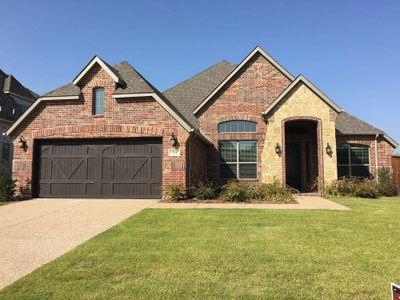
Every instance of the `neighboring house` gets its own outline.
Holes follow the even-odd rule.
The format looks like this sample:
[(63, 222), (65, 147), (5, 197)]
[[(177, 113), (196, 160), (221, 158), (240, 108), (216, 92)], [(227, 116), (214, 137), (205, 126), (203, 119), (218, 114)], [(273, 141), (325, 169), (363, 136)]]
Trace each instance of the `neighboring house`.
[(0, 68), (0, 155), (1, 161), (7, 161), (11, 168), (12, 156), (12, 146), (10, 138), (4, 135), (7, 130), (28, 108), (39, 96), (25, 87), (14, 77), (5, 73)]
[(237, 66), (224, 60), (162, 93), (144, 79), (127, 61), (111, 66), (97, 56), (68, 84), (43, 95), (8, 131), (16, 147), (14, 161), (14, 176), (28, 196), (51, 197), (160, 198), (169, 184), (179, 184), (189, 188), (201, 181), (225, 182), (234, 178), (251, 183), (282, 181), (303, 192), (322, 191), (324, 185), (342, 176), (372, 176), (379, 167), (390, 167), (390, 155), (398, 144), (382, 131), (345, 112), (302, 75), (294, 77), (258, 46)]

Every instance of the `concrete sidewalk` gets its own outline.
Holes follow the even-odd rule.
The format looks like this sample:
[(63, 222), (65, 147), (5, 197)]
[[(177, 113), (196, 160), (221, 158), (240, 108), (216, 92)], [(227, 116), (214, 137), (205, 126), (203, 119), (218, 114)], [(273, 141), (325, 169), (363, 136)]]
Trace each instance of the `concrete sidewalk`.
[(0, 288), (8, 285), (46, 263), (69, 251), (75, 247), (143, 209), (152, 205), (159, 200), (57, 200), (36, 199), (32, 200), (8, 204), (0, 207)]
[(170, 203), (164, 202), (155, 203), (149, 207), (152, 208), (174, 208), (178, 209), (193, 208), (220, 208), (231, 209), (235, 208), (244, 209), (287, 209), (314, 209), (337, 210), (351, 210), (347, 207), (337, 203), (318, 196), (295, 196), (295, 200), (299, 203), (295, 204), (260, 204), (238, 203), (195, 203), (197, 202), (189, 203)]

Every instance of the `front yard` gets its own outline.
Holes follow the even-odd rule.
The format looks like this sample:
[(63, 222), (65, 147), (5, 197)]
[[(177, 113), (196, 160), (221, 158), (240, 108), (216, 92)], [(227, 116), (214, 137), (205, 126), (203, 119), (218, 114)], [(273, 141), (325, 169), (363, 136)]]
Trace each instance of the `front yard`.
[(197, 209), (187, 210), (147, 209), (111, 229), (1, 291), (0, 298), (132, 298), (166, 299), (205, 298), (267, 298), (271, 299), (290, 298), (348, 299), (389, 298), (390, 282), (400, 282), (400, 229), (400, 197), (375, 200), (343, 199), (337, 201), (351, 207), (351, 211), (265, 210), (239, 210)]

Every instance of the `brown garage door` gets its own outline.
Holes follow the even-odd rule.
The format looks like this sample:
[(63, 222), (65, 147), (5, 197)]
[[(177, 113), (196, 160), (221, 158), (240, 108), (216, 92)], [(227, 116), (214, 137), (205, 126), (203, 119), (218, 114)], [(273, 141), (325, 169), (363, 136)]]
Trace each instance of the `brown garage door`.
[(33, 186), (37, 189), (34, 193), (39, 197), (100, 198), (157, 198), (161, 197), (162, 167), (162, 148), (161, 139), (133, 139), (129, 140), (75, 140), (41, 141), (37, 142), (35, 153), (35, 174)]

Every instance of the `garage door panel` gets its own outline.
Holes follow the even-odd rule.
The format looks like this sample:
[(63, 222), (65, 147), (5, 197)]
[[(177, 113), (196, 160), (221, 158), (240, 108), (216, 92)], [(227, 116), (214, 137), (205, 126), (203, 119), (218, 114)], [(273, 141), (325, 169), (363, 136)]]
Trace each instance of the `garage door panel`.
[(100, 141), (80, 140), (70, 141), (66, 140), (60, 141), (44, 141), (38, 144), (38, 153), (40, 153), (37, 179), (39, 188), (38, 197), (79, 197), (102, 198), (157, 198), (161, 196), (162, 151), (161, 140), (137, 139), (130, 140), (110, 140)]

